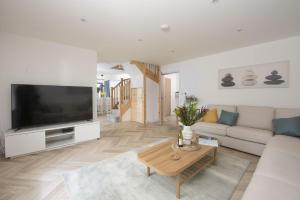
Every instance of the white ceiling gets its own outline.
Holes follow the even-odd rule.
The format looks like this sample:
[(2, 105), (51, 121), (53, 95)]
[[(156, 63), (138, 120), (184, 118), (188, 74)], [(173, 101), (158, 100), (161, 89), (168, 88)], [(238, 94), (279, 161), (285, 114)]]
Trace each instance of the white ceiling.
[[(170, 63), (195, 57), (207, 55), (227, 50), (288, 37), (300, 34), (300, 0), (221, 0), (213, 4), (211, 0), (42, 0), (0, 0), (0, 31), (9, 32), (63, 43), (85, 48), (93, 49), (98, 52), (100, 62), (121, 62), (133, 59), (160, 64)], [(160, 25), (164, 23), (170, 24), (171, 29), (168, 33), (160, 30)], [(87, 19), (82, 23), (81, 18)], [(236, 32), (241, 28), (243, 32)], [(140, 43), (138, 39), (144, 40)]]
[(97, 66), (97, 74), (102, 75), (100, 74), (111, 75), (121, 75), (125, 73), (127, 72), (124, 70), (120, 70), (112, 69), (112, 67), (118, 64), (121, 64), (119, 63), (98, 63)]

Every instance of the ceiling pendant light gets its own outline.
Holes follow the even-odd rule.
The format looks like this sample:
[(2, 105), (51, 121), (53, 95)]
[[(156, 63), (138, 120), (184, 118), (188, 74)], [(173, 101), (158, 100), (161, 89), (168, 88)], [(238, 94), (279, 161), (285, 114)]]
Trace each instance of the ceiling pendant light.
[(162, 31), (167, 32), (170, 30), (170, 26), (167, 24), (162, 24), (160, 27)]

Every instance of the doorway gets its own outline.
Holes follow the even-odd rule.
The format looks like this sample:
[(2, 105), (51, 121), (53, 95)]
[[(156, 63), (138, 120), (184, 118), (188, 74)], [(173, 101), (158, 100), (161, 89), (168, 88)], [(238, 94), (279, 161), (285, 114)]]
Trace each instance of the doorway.
[(162, 96), (161, 94), (162, 100), (162, 109), (161, 107), (162, 112), (161, 119), (162, 119), (162, 123), (169, 120), (171, 118), (175, 118), (175, 114), (174, 112), (175, 108), (179, 105), (179, 73), (170, 73), (168, 74), (163, 74), (162, 77), (162, 82), (161, 80), (162, 86), (161, 85), (162, 91)]

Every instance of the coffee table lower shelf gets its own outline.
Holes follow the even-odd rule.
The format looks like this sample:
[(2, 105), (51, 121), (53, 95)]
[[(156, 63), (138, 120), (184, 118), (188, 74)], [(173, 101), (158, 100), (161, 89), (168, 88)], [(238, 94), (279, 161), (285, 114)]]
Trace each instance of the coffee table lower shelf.
[(214, 162), (214, 158), (211, 156), (206, 156), (200, 160), (179, 174), (180, 176), (181, 182), (180, 182), (181, 184), (189, 180), (203, 170), (209, 165)]
[[(204, 157), (200, 160), (195, 163), (176, 176), (176, 195), (177, 199), (180, 199), (180, 185), (189, 180), (203, 170), (209, 165), (215, 161), (215, 153), (217, 152), (214, 152), (213, 155), (208, 155)], [(147, 175), (150, 176), (150, 167), (147, 167)]]
[[(144, 163), (147, 167), (147, 175), (150, 176), (150, 168), (155, 171), (160, 175), (165, 176), (171, 176), (176, 177), (176, 195), (177, 199), (180, 199), (180, 185), (189, 180), (207, 167), (216, 160), (217, 148), (212, 146), (202, 145), (200, 149), (193, 151), (185, 151), (181, 149), (173, 149), (172, 146), (177, 141), (171, 140), (153, 146), (146, 149), (138, 153), (138, 157), (140, 161)], [(172, 155), (179, 155), (179, 160), (172, 160)]]

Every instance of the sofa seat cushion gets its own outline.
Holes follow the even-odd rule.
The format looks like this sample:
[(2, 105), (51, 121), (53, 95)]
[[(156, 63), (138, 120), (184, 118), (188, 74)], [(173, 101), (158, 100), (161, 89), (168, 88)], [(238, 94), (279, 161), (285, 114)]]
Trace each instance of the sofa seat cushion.
[(253, 128), (237, 126), (235, 126), (227, 129), (227, 135), (231, 137), (248, 141), (255, 142), (263, 144), (266, 144), (273, 135), (272, 131), (266, 130)]
[(274, 114), (275, 112), (274, 108), (268, 107), (245, 106), (238, 106), (237, 109), (238, 114), (239, 112), (239, 117), (237, 123), (238, 126), (243, 126), (255, 128), (259, 129), (272, 130), (272, 119), (274, 118)]
[(300, 138), (297, 138), (289, 136), (279, 135), (275, 135), (277, 136), (272, 137), (268, 143), (266, 149), (272, 149), (289, 154), (300, 157)]
[(279, 150), (278, 149), (266, 148), (258, 164), (256, 169), (255, 174), (273, 178), (274, 179), (278, 180), (287, 184), (292, 185), (296, 187), (298, 186), (300, 190), (300, 160), (299, 156), (295, 156)]
[(290, 185), (300, 188), (300, 171), (299, 173), (300, 165), (300, 139), (292, 137), (287, 136), (283, 136), (274, 136), (268, 143), (256, 169), (255, 174), (270, 177)]
[(196, 131), (198, 133), (205, 132), (214, 134), (218, 135), (222, 135), (225, 136), (226, 134), (227, 129), (229, 126), (221, 124), (212, 123), (202, 122), (198, 122), (191, 127), (193, 131)]
[(300, 139), (293, 137), (286, 136), (280, 135), (276, 135), (269, 140), (264, 151), (249, 185), (243, 196), (242, 200), (263, 200), (267, 199), (278, 200), (285, 199), (294, 200), (299, 199), (300, 181), (300, 175), (299, 171), (300, 167)]
[(272, 178), (273, 177), (269, 177), (258, 175), (254, 175), (251, 180), (250, 184), (248, 185), (247, 189), (244, 194), (242, 200), (282, 200), (286, 199), (293, 200), (299, 200), (299, 187), (297, 187), (293, 186)]

